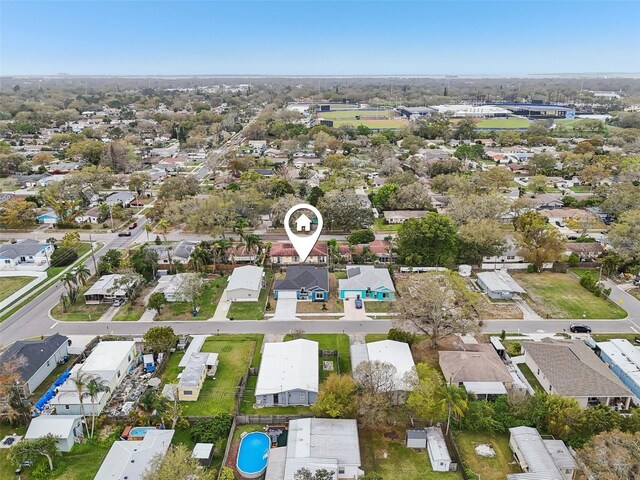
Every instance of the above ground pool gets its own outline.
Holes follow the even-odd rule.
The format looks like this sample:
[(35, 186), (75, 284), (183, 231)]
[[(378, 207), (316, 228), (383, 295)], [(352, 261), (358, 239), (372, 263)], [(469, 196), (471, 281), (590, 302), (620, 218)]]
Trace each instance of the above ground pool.
[(146, 434), (149, 430), (154, 430), (157, 428), (155, 427), (135, 427), (128, 431), (128, 439), (131, 440), (142, 440)]
[(237, 471), (245, 478), (250, 479), (260, 477), (264, 472), (267, 466), (268, 454), (271, 442), (269, 436), (262, 432), (250, 432), (241, 439), (237, 459)]

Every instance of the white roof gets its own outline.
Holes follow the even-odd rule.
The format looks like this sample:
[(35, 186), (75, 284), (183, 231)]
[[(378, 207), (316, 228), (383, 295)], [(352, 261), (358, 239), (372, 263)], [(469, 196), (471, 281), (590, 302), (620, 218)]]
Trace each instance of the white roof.
[(472, 382), (468, 381), (463, 383), (465, 388), (467, 392), (472, 393), (478, 395), (506, 395), (507, 391), (503, 383), (499, 382)]
[(185, 353), (180, 361), (178, 366), (182, 368), (186, 367), (189, 362), (191, 355), (200, 351), (208, 335), (193, 335), (190, 343)]
[(99, 343), (95, 347), (82, 365), (82, 371), (88, 372), (111, 371), (116, 371), (122, 362), (124, 358), (128, 356), (135, 346), (135, 342), (131, 341), (104, 341)]
[(499, 291), (503, 292), (522, 293), (527, 293), (515, 280), (512, 276), (505, 271), (501, 270), (495, 270), (497, 271), (482, 272), (477, 275), (479, 280), (481, 280), (488, 289), (495, 292)]
[(337, 460), (338, 464), (360, 465), (360, 451), (356, 419), (346, 419), (304, 418), (290, 421), (289, 425), (287, 445), (287, 464), (292, 459), (307, 458), (329, 460)]
[(450, 462), (451, 458), (441, 429), (437, 427), (426, 427), (426, 431), (428, 447), (429, 455), (433, 465), (437, 462)]
[(307, 391), (318, 392), (319, 384), (318, 372), (319, 368), (318, 342), (302, 339), (285, 342), (264, 344), (263, 353), (256, 386), (255, 395), (273, 394), (298, 389)]
[(412, 387), (406, 383), (406, 374), (414, 370), (415, 365), (408, 343), (391, 340), (383, 340), (364, 344), (356, 344), (351, 346), (351, 358), (353, 371), (362, 361), (378, 361), (392, 364), (396, 368), (397, 374), (395, 386), (397, 390), (408, 390)]
[(240, 289), (246, 289), (255, 291), (259, 291), (261, 288), (263, 273), (264, 269), (262, 267), (252, 266), (244, 266), (235, 268), (229, 278), (227, 289), (229, 291)]
[[(528, 466), (530, 472), (522, 474), (508, 474), (506, 479), (515, 480), (533, 478), (543, 478), (546, 480), (563, 480), (563, 477), (548, 449), (540, 435), (535, 428), (527, 427), (516, 427), (509, 429), (511, 435)], [(531, 474), (539, 475), (539, 477), (532, 477)]]
[(214, 443), (196, 443), (192, 452), (192, 457), (200, 459), (204, 458), (205, 459), (209, 458), (211, 452), (214, 447)]
[(199, 386), (203, 371), (206, 367), (209, 354), (201, 352), (191, 354), (189, 362), (181, 374), (178, 385), (182, 387), (195, 387)]
[(370, 289), (373, 291), (387, 290), (388, 291), (395, 291), (394, 285), (388, 270), (385, 268), (377, 268), (370, 265), (364, 266), (355, 266), (347, 268), (348, 279), (339, 279), (339, 290), (365, 290)]
[(613, 339), (606, 342), (597, 342), (597, 345), (606, 356), (622, 371), (640, 388), (640, 350), (625, 339)]
[(147, 431), (142, 441), (118, 441), (114, 442), (95, 477), (94, 480), (141, 480), (150, 463), (151, 459), (158, 454), (163, 455), (167, 452), (174, 434), (174, 430), (163, 430), (157, 429)]
[(26, 439), (35, 439), (40, 438), (49, 434), (66, 439), (73, 430), (74, 425), (78, 419), (83, 418), (78, 415), (42, 415), (32, 419), (30, 423), (27, 431), (24, 437)]

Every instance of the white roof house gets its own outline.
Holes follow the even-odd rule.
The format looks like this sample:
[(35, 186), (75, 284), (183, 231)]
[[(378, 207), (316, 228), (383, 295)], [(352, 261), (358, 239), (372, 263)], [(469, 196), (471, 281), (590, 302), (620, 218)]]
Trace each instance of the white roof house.
[(503, 270), (494, 270), (496, 271), (482, 272), (477, 275), (478, 279), (478, 283), (483, 290), (492, 298), (511, 298), (514, 294), (526, 292), (516, 281), (510, 274)]
[(550, 480), (563, 480), (573, 477), (573, 471), (577, 468), (574, 458), (562, 440), (543, 440), (536, 428), (526, 427), (509, 428), (510, 436), (510, 446), (524, 473), (507, 474), (507, 480), (535, 480), (539, 479)]
[(208, 335), (193, 335), (190, 343), (185, 353), (180, 361), (178, 366), (182, 368), (186, 367), (190, 360), (191, 355), (200, 351)]
[(318, 342), (302, 339), (298, 339), (286, 342), (270, 343), (264, 344), (262, 359), (258, 376), (255, 395), (266, 395), (293, 390), (302, 390), (318, 392), (319, 384), (318, 372), (319, 368)]
[(640, 397), (640, 350), (632, 344), (627, 339), (611, 339), (610, 341), (604, 342), (598, 342), (597, 345), (601, 350), (600, 357), (624, 384), (633, 392), (636, 397), (636, 403)]
[(412, 389), (410, 384), (407, 381), (407, 374), (415, 370), (415, 365), (408, 343), (391, 340), (381, 340), (383, 341), (372, 342), (364, 344), (355, 344), (350, 347), (351, 355), (352, 367), (354, 371), (360, 363), (368, 361), (377, 361), (389, 363), (395, 367), (397, 372), (395, 385), (396, 390), (407, 391)]
[(312, 472), (320, 469), (325, 469), (336, 472), (334, 478), (357, 478), (364, 473), (359, 468), (361, 463), (359, 441), (356, 420), (344, 419), (305, 418), (289, 421), (287, 446), (270, 450), (265, 480), (294, 480), (295, 473), (301, 468), (309, 468)]
[(175, 430), (166, 430), (156, 429), (147, 431), (142, 441), (118, 441), (114, 442), (93, 480), (141, 480), (149, 466), (152, 459), (155, 455), (165, 455), (170, 446)]
[(84, 294), (86, 304), (87, 303), (98, 303), (106, 301), (111, 301), (117, 299), (122, 299), (126, 298), (127, 294), (123, 284), (119, 284), (124, 277), (124, 275), (118, 274), (111, 274), (100, 277)]
[(339, 290), (340, 298), (346, 298), (355, 294), (361, 295), (361, 298), (379, 300), (388, 298), (391, 299), (395, 288), (389, 272), (386, 268), (377, 268), (371, 265), (366, 265), (362, 266), (351, 266), (347, 268), (348, 279), (339, 279)]
[(235, 268), (229, 278), (228, 284), (226, 289), (227, 299), (231, 301), (258, 301), (261, 288), (262, 288), (264, 276), (264, 269), (261, 267), (249, 265)]
[(50, 434), (58, 438), (58, 447), (60, 451), (66, 452), (70, 451), (76, 440), (83, 437), (82, 416), (78, 415), (42, 415), (32, 419), (24, 438), (27, 439), (37, 439)]
[(431, 465), (433, 471), (442, 472), (446, 472), (450, 471), (451, 459), (442, 431), (439, 427), (426, 427), (427, 441), (427, 449)]

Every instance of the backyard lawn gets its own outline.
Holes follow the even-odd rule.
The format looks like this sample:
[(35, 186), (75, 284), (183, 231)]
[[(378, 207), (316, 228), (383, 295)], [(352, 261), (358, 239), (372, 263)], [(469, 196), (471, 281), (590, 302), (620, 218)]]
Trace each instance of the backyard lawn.
[[(200, 351), (219, 353), (219, 365), (214, 378), (206, 378), (198, 399), (194, 402), (182, 402), (184, 416), (206, 416), (221, 413), (234, 413), (236, 389), (241, 378), (247, 371), (252, 361), (253, 348), (260, 349), (262, 335), (216, 335), (207, 339)], [(164, 383), (177, 383), (177, 375), (183, 370), (177, 366), (185, 353), (180, 352), (172, 354), (162, 378)]]
[(266, 307), (266, 303), (270, 295), (273, 275), (272, 270), (267, 270), (265, 274), (265, 287), (260, 291), (259, 300), (256, 302), (233, 302), (230, 307), (227, 318), (232, 318), (235, 320), (255, 320), (263, 319)]
[[(491, 434), (483, 432), (460, 432), (455, 435), (455, 441), (464, 464), (483, 480), (504, 480), (507, 474), (521, 472), (518, 466), (514, 461), (512, 453), (509, 447), (507, 434)], [(490, 458), (478, 456), (475, 451), (475, 447), (480, 444), (491, 444), (496, 453), (495, 457)]]
[(440, 472), (433, 472), (431, 466), (428, 455), (424, 451), (417, 451), (403, 446), (405, 431), (399, 428), (387, 432), (368, 429), (359, 429), (359, 436), (362, 468), (366, 473), (375, 472), (385, 479), (422, 480), (450, 480), (463, 478), (461, 473), (455, 472), (444, 473)]
[(517, 365), (531, 386), (536, 392), (545, 393), (544, 389), (535, 376), (529, 367), (525, 363), (521, 363)]
[(219, 277), (207, 282), (203, 293), (200, 300), (200, 309), (196, 317), (192, 317), (192, 307), (190, 302), (174, 302), (166, 303), (163, 307), (160, 314), (155, 319), (161, 321), (186, 320), (206, 320), (212, 317), (226, 285), (228, 279), (225, 277)]
[(617, 319), (627, 317), (626, 312), (616, 304), (606, 299), (596, 296), (580, 285), (579, 280), (575, 275), (559, 273), (526, 274), (521, 273), (513, 273), (514, 277), (527, 292), (530, 306), (544, 318), (591, 319)]
[(381, 313), (394, 312), (396, 306), (394, 302), (390, 301), (365, 301), (365, 305), (364, 305), (366, 312), (375, 313)]
[(17, 276), (15, 277), (4, 277), (0, 278), (0, 301), (5, 299), (34, 280), (36, 279), (36, 277), (26, 276)]

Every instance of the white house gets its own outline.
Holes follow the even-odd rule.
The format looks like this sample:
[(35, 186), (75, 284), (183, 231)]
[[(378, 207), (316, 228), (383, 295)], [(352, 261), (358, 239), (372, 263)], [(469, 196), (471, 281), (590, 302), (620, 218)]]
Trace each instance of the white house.
[(404, 223), (407, 219), (422, 218), (430, 212), (427, 211), (415, 210), (399, 210), (397, 211), (384, 211), (383, 214), (385, 219), (388, 224), (400, 224)]
[(438, 427), (426, 427), (427, 441), (427, 450), (431, 465), (433, 471), (440, 472), (446, 472), (450, 471), (452, 461), (448, 450), (442, 430)]
[(106, 218), (106, 216), (102, 214), (99, 207), (92, 207), (80, 215), (75, 217), (75, 221), (78, 223), (84, 223), (99, 224), (100, 220)]
[(82, 413), (81, 403), (73, 380), (82, 374), (94, 377), (104, 382), (109, 391), (100, 392), (94, 402), (83, 399), (85, 414), (89, 415), (93, 413), (100, 414), (116, 388), (123, 380), (136, 361), (136, 350), (134, 341), (103, 341), (98, 344), (82, 364), (76, 364), (71, 370), (69, 378), (59, 387), (57, 395), (49, 402), (55, 409), (58, 415), (68, 414), (77, 415)]
[(154, 429), (146, 431), (142, 441), (135, 441), (127, 440), (114, 442), (93, 480), (141, 480), (151, 464), (153, 458), (159, 456), (164, 456), (169, 448), (175, 431), (169, 430)]
[(350, 350), (352, 365), (354, 372), (361, 363), (369, 361), (377, 361), (389, 363), (395, 367), (396, 371), (394, 382), (394, 389), (392, 392), (392, 397), (395, 403), (400, 403), (405, 399), (408, 392), (412, 390), (411, 376), (415, 369), (415, 365), (408, 343), (391, 340), (384, 340), (362, 344), (355, 344), (351, 345)]
[(260, 406), (289, 405), (310, 405), (316, 402), (319, 388), (319, 353), (318, 342), (302, 339), (298, 339), (287, 342), (265, 343), (263, 349), (263, 353), (255, 391), (256, 404)]
[(548, 480), (571, 480), (574, 476), (577, 465), (571, 453), (562, 440), (544, 440), (535, 428), (522, 426), (509, 429), (510, 435), (509, 445), (516, 459), (524, 473), (515, 473), (507, 474), (507, 480), (526, 480), (536, 478)]
[(486, 272), (482, 272), (477, 275), (478, 286), (490, 297), (496, 299), (512, 299), (517, 294), (527, 293), (506, 270), (496, 270), (494, 271)]
[(86, 304), (112, 303), (117, 300), (126, 300), (127, 298), (126, 284), (122, 283), (124, 280), (124, 275), (118, 274), (111, 274), (100, 277), (84, 294)]
[(307, 215), (303, 213), (300, 217), (297, 218), (295, 222), (296, 224), (296, 230), (300, 232), (300, 231), (309, 232), (311, 229), (311, 220)]
[(7, 243), (0, 245), (0, 270), (26, 270), (43, 271), (49, 268), (51, 255), (54, 253), (54, 246), (50, 243), (43, 243), (33, 239), (25, 239), (14, 243)]
[(81, 442), (84, 436), (83, 432), (82, 415), (42, 415), (32, 419), (24, 438), (27, 439), (37, 439), (50, 434), (58, 438), (58, 447), (61, 452), (69, 452), (75, 443)]
[(359, 478), (365, 474), (360, 468), (361, 463), (357, 421), (352, 419), (304, 418), (289, 421), (287, 447), (270, 448), (265, 480), (293, 480), (297, 471), (302, 468), (307, 468), (313, 472), (322, 469), (335, 472), (335, 478), (339, 480), (345, 479), (353, 480)]
[(259, 299), (260, 292), (264, 285), (264, 268), (255, 266), (243, 266), (235, 268), (230, 276), (226, 290), (227, 300), (239, 302), (257, 302)]
[(0, 355), (0, 363), (4, 364), (11, 361), (17, 360), (19, 361), (18, 374), (20, 375), (23, 386), (23, 391), (26, 397), (34, 392), (38, 387), (56, 367), (58, 364), (63, 362), (68, 355), (69, 338), (57, 333), (41, 340), (20, 340), (15, 342)]

